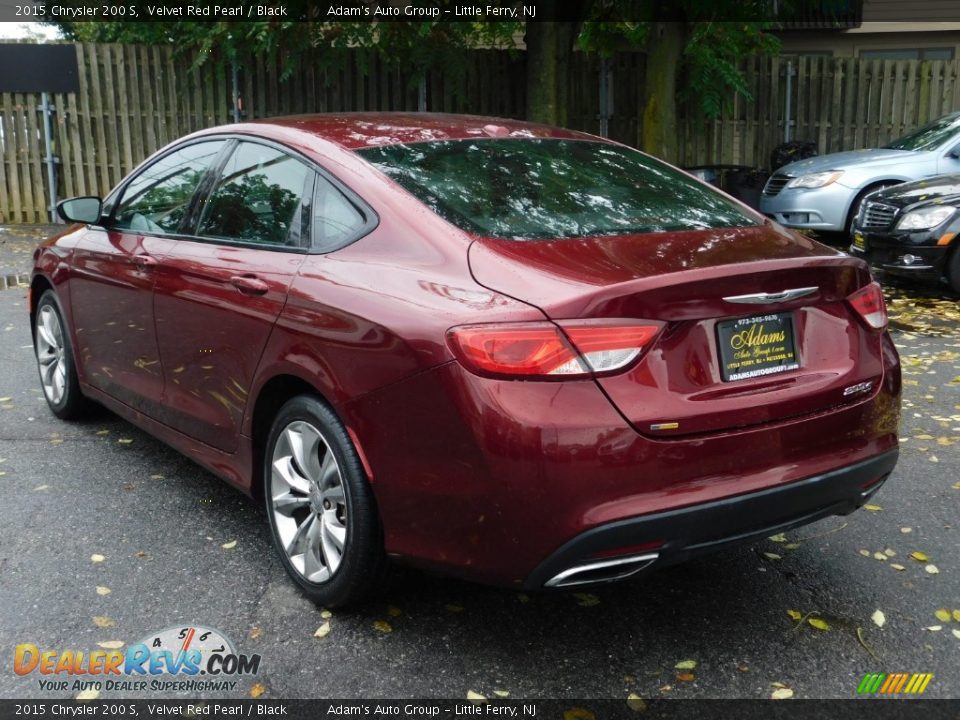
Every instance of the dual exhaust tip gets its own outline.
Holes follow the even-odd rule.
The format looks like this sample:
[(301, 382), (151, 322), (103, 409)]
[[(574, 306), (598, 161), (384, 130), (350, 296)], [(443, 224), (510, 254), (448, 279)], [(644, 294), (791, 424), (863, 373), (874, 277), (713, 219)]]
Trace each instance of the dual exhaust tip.
[(617, 581), (625, 579), (652, 565), (659, 557), (659, 552), (652, 552), (585, 563), (573, 566), (559, 573), (547, 581), (543, 586), (549, 588), (563, 588)]

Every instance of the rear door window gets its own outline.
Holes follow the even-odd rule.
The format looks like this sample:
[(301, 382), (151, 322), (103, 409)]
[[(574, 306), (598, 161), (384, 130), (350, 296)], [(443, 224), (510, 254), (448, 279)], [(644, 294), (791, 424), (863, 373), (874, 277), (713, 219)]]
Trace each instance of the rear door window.
[(240, 142), (223, 167), (212, 190), (203, 205), (196, 234), (202, 237), (272, 246), (301, 247), (301, 206), (304, 189), (308, 179), (312, 180), (313, 170), (304, 162), (276, 148), (251, 142)]

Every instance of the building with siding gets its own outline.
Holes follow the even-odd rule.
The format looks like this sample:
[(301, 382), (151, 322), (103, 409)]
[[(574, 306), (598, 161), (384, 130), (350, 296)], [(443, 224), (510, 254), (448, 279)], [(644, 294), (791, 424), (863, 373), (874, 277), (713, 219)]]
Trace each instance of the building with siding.
[(782, 54), (791, 54), (890, 60), (953, 60), (960, 57), (960, 0), (916, 0), (912, 3), (901, 0), (853, 0), (848, 12), (838, 18), (806, 17), (801, 20), (786, 23), (783, 31), (777, 33), (782, 42)]

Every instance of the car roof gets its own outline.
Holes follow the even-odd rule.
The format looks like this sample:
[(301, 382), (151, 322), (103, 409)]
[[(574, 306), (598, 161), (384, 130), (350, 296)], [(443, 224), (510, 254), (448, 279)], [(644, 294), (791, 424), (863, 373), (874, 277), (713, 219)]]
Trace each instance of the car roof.
[(355, 112), (347, 113), (302, 115), (273, 118), (223, 127), (219, 130), (253, 130), (258, 126), (268, 125), (280, 128), (289, 128), (315, 135), (349, 150), (357, 150), (370, 147), (433, 141), (479, 138), (546, 138), (602, 140), (590, 134), (518, 120), (480, 116), (438, 113), (394, 112)]

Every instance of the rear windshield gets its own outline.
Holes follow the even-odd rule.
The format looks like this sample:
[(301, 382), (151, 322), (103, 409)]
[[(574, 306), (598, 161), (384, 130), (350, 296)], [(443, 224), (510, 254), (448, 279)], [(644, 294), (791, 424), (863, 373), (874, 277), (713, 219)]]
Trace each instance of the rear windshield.
[(490, 237), (519, 240), (565, 238), (677, 230), (694, 230), (753, 225), (759, 223), (730, 200), (665, 164), (627, 148), (600, 142), (528, 138), (440, 141), (362, 149), (359, 153), (443, 217), (466, 231)]
[(952, 136), (960, 131), (960, 115), (950, 114), (939, 119), (888, 144), (884, 148), (913, 151), (926, 151), (935, 149), (945, 142)]

